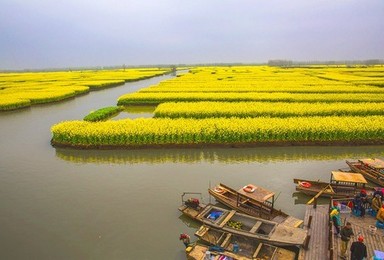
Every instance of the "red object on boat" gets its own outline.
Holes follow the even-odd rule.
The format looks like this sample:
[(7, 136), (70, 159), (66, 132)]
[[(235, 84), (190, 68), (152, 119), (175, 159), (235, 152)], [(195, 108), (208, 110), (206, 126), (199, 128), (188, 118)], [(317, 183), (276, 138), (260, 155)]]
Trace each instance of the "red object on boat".
[(306, 188), (310, 188), (312, 186), (311, 183), (303, 181), (304, 182), (300, 182), (299, 185), (302, 187)]

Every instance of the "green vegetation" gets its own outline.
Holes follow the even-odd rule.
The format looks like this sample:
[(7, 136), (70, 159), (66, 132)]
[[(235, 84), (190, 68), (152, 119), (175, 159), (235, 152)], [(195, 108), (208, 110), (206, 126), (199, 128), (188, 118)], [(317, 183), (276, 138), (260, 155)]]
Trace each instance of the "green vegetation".
[(86, 121), (92, 122), (101, 121), (105, 120), (114, 115), (118, 113), (123, 110), (124, 110), (124, 108), (120, 106), (115, 106), (113, 107), (108, 107), (102, 108), (92, 112), (86, 116), (85, 116), (83, 120)]

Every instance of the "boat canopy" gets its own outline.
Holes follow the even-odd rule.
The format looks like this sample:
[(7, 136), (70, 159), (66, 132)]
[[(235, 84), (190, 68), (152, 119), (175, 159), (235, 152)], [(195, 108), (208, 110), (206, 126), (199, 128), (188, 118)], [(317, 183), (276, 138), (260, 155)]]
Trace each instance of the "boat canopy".
[(384, 169), (384, 161), (383, 161), (379, 159), (363, 159), (359, 160), (359, 161), (373, 168), (378, 169)]
[(244, 191), (244, 187), (243, 188), (239, 189), (238, 192), (238, 193), (246, 196), (257, 201), (262, 202), (268, 201), (269, 199), (274, 197), (275, 193), (266, 189), (256, 186), (252, 184), (249, 184), (245, 186), (246, 187), (251, 187), (255, 190), (251, 193)]
[(357, 183), (361, 183), (366, 184), (367, 182), (363, 175), (359, 173), (352, 173), (346, 172), (332, 171), (332, 180), (338, 182), (346, 182)]

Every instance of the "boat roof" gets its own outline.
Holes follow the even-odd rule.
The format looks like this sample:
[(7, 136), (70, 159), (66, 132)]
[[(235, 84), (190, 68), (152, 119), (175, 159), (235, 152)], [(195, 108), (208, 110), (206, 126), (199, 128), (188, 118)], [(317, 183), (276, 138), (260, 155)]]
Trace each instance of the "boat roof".
[(365, 164), (368, 165), (373, 168), (380, 169), (384, 169), (384, 161), (383, 161), (379, 159), (362, 159), (358, 160)]
[(336, 181), (346, 182), (361, 183), (367, 183), (367, 182), (363, 175), (359, 173), (353, 173), (336, 171), (332, 171), (332, 179)]
[(251, 186), (255, 189), (254, 192), (250, 193), (244, 191), (243, 188), (239, 189), (238, 192), (239, 193), (255, 200), (262, 202), (266, 201), (271, 198), (275, 195), (275, 193), (264, 188), (262, 188), (252, 184), (249, 184), (245, 186)]

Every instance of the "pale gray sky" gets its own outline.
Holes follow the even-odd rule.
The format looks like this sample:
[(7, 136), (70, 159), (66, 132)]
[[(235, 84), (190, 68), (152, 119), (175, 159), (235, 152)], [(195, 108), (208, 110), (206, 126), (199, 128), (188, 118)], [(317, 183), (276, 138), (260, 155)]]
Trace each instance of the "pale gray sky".
[(384, 58), (384, 0), (250, 0), (246, 1), (236, 0), (139, 0), (135, 1), (125, 0), (0, 0), (0, 69), (33, 69), (53, 67), (58, 68), (85, 66), (136, 65), (155, 64), (234, 62), (266, 62), (270, 59), (315, 60), (347, 60)]

